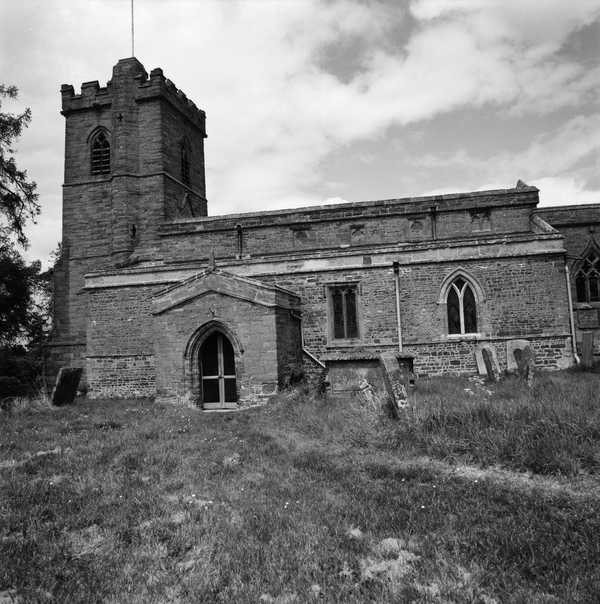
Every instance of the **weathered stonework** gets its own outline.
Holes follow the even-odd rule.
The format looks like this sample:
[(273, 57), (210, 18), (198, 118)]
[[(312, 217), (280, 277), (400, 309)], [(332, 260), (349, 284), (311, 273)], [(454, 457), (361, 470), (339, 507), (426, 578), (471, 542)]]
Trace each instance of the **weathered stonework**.
[(590, 334), (593, 342), (593, 351), (596, 357), (600, 356), (600, 300), (585, 302), (577, 301), (575, 276), (578, 267), (585, 257), (587, 251), (593, 249), (600, 250), (600, 204), (584, 204), (536, 209), (536, 214), (555, 228), (564, 236), (564, 244), (567, 251), (566, 261), (569, 267), (574, 311), (574, 319), (577, 347), (581, 354), (583, 344), (584, 334)]
[[(524, 185), (508, 189), (208, 217), (205, 194), (204, 159), (205, 115), (156, 68), (149, 75), (134, 58), (119, 61), (106, 88), (94, 82), (84, 84), (78, 96), (70, 85), (62, 87), (63, 113), (66, 118), (65, 184), (63, 206), (63, 256), (55, 272), (55, 334), (51, 351), (53, 363), (84, 367), (90, 396), (155, 396), (202, 402), (204, 385), (199, 356), (211, 333), (220, 333), (232, 347), (237, 401), (243, 404), (258, 402), (287, 384), (302, 369), (314, 384), (324, 379), (327, 364), (357, 358), (378, 359), (380, 354), (399, 352), (413, 357), (416, 374), (476, 373), (475, 347), (483, 345), (495, 348), (501, 370), (507, 369), (506, 341), (525, 338), (531, 343), (538, 367), (557, 369), (573, 363), (565, 260), (579, 244), (578, 230), (600, 220), (600, 206), (584, 214), (584, 225), (565, 223), (566, 240), (561, 231), (567, 210), (537, 210), (538, 189)], [(457, 279), (468, 284), (475, 303), (477, 331), (452, 333), (448, 298)], [(351, 314), (356, 313), (356, 332), (351, 338), (335, 337), (333, 294), (344, 285), (353, 292)], [(100, 127), (111, 142), (111, 168), (108, 174), (90, 174), (90, 141)], [(579, 329), (596, 329), (598, 316), (594, 308), (575, 306)], [(394, 262), (397, 266), (401, 343), (399, 337)], [(184, 170), (183, 147), (190, 163)], [(219, 365), (221, 389), (225, 375)]]

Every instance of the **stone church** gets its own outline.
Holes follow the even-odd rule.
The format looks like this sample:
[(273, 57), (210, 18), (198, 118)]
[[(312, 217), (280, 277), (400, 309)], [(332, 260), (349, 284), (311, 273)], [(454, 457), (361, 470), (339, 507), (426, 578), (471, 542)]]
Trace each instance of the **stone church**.
[(136, 58), (127, 58), (115, 64), (111, 80), (102, 88), (97, 81), (83, 83), (77, 95), (71, 85), (61, 86), (62, 110), (66, 123), (62, 258), (55, 270), (55, 316), (51, 355), (53, 366), (83, 366), (88, 393), (92, 397), (148, 396), (189, 399), (206, 408), (232, 407), (264, 399), (299, 375), (315, 376), (329, 370), (333, 389), (353, 388), (353, 381), (376, 372), (383, 354), (409, 364), (417, 375), (476, 373), (476, 350), (483, 345), (494, 351), (502, 370), (511, 364), (511, 341), (528, 340), (540, 368), (557, 369), (572, 365), (586, 333), (599, 345), (600, 277), (600, 204), (538, 209), (538, 190), (519, 181), (515, 188), (215, 216), (208, 216), (204, 164), (205, 114), (157, 68), (148, 73)]

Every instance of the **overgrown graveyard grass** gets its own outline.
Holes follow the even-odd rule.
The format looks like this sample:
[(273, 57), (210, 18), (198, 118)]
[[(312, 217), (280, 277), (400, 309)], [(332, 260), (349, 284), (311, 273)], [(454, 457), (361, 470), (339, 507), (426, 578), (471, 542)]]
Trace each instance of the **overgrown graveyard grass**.
[(507, 378), (497, 384), (489, 385), (478, 379), (439, 379), (421, 383), (415, 397), (415, 402), (397, 434), (399, 445), (408, 442), (423, 452), (437, 458), (448, 459), (456, 458), (483, 465), (501, 464), (514, 469), (552, 475), (561, 474), (574, 476), (584, 472), (597, 473), (600, 468), (600, 381), (597, 375), (581, 372), (564, 372), (555, 374), (540, 374), (531, 390), (516, 378)]
[(513, 380), (490, 386), (466, 379), (420, 380), (413, 396), (413, 405), (399, 421), (376, 417), (359, 399), (316, 399), (300, 392), (285, 393), (267, 407), (234, 414), (204, 414), (192, 408), (162, 405), (148, 401), (83, 401), (72, 407), (56, 409), (37, 408), (0, 416), (0, 596), (24, 602), (279, 602), (544, 602), (596, 602), (600, 591), (600, 540), (598, 375), (567, 372), (540, 376), (532, 393)]

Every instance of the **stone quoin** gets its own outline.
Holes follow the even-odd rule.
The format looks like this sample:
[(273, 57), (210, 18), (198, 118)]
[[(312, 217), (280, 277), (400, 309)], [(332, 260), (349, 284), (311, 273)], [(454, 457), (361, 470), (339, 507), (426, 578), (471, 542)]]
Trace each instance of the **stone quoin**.
[[(183, 398), (210, 408), (249, 404), (263, 400), (301, 374), (320, 375), (327, 366), (368, 367), (383, 354), (411, 357), (417, 375), (477, 373), (476, 347), (494, 350), (500, 369), (507, 368), (507, 341), (527, 339), (539, 368), (558, 369), (574, 364), (573, 335), (581, 342), (583, 332), (593, 332), (598, 355), (600, 295), (600, 247), (596, 228), (600, 228), (600, 205), (538, 208), (538, 190), (519, 181), (515, 188), (215, 216), (207, 215), (204, 162), (205, 114), (157, 68), (148, 73), (136, 58), (127, 58), (115, 64), (111, 80), (102, 88), (97, 81), (84, 83), (78, 95), (70, 84), (61, 87), (66, 129), (62, 256), (55, 270), (54, 334), (50, 348), (50, 367), (82, 367), (89, 396)], [(570, 313), (569, 286), (574, 307)]]

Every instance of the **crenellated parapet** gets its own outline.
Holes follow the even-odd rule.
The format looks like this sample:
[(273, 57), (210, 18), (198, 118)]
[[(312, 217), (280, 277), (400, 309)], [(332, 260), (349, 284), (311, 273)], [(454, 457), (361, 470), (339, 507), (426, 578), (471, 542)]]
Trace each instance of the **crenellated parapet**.
[(172, 81), (165, 77), (161, 68), (156, 68), (151, 71), (149, 78), (145, 80), (139, 79), (138, 87), (136, 93), (136, 102), (140, 103), (152, 100), (157, 98), (161, 98), (169, 103), (180, 112), (184, 115), (206, 136), (205, 127), (205, 112), (198, 108), (193, 101), (189, 99), (183, 91), (178, 88)]
[(101, 87), (96, 79), (95, 81), (86, 82), (81, 85), (81, 93), (75, 94), (74, 87), (68, 83), (61, 86), (62, 108), (61, 113), (66, 116), (77, 111), (83, 111), (93, 109), (100, 109), (110, 107), (112, 103), (111, 86), (110, 81), (105, 87)]
[(130, 93), (136, 103), (142, 103), (160, 99), (168, 103), (188, 120), (196, 128), (206, 137), (205, 122), (205, 112), (200, 109), (170, 80), (164, 76), (162, 69), (158, 68), (153, 69), (149, 76), (141, 63), (135, 58), (121, 59), (113, 69), (113, 78), (102, 88), (97, 80), (82, 83), (80, 93), (76, 94), (73, 86), (69, 84), (61, 85), (62, 107), (62, 114), (66, 116), (79, 111), (87, 111), (91, 109), (101, 110), (110, 107), (114, 102), (116, 97), (126, 90)]

